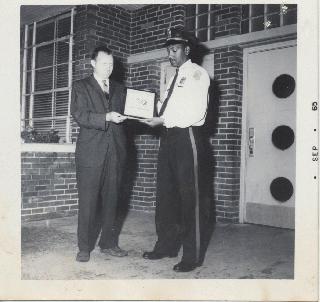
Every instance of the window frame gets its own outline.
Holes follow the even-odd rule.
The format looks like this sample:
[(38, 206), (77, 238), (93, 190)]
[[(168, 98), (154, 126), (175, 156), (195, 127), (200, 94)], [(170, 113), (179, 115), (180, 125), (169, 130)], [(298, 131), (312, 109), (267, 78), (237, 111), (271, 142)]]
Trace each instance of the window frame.
[[(249, 6), (249, 10), (248, 17), (246, 18), (242, 18), (242, 7), (241, 10), (241, 22), (240, 20), (241, 31), (240, 29), (241, 34), (254, 33), (252, 32), (264, 31), (270, 29), (266, 24), (268, 20), (268, 17), (276, 14), (278, 14), (273, 12), (269, 13), (268, 12), (268, 5), (271, 5), (271, 3), (267, 3), (269, 4), (259, 4), (264, 6), (263, 12), (264, 11), (263, 15), (260, 15), (252, 17), (252, 6), (256, 4), (243, 4), (240, 6), (247, 5)], [(260, 30), (252, 31), (252, 22), (254, 19), (261, 18), (262, 16), (264, 20), (263, 22), (263, 26), (264, 28)], [(286, 4), (281, 4), (279, 3), (279, 13), (279, 18), (280, 18), (279, 22), (279, 26), (273, 27), (271, 28), (283, 27), (288, 25), (285, 25), (284, 24), (284, 15), (281, 10), (282, 6)], [(248, 32), (243, 32), (243, 25), (244, 21), (248, 21)], [(292, 9), (288, 9), (288, 11), (297, 11), (297, 8), (290, 8)], [(287, 24), (290, 25), (292, 24)]]
[[(23, 64), (22, 71), (21, 111), (21, 129), (22, 131), (26, 129), (26, 122), (29, 121), (29, 126), (33, 127), (34, 121), (51, 121), (53, 123), (60, 120), (66, 120), (65, 129), (65, 143), (71, 143), (71, 116), (70, 109), (72, 85), (73, 63), (73, 50), (74, 28), (75, 7), (58, 15), (33, 22), (24, 26)], [(64, 64), (68, 64), (68, 86), (56, 89), (53, 84), (51, 89), (38, 91), (35, 91), (35, 82), (36, 70), (39, 70), (50, 67), (54, 71), (58, 66)], [(52, 96), (52, 116), (35, 118), (33, 116), (35, 95), (39, 95), (51, 92)], [(37, 48), (54, 43), (52, 66), (37, 68), (36, 67)], [(53, 21), (55, 25), (54, 32), (54, 36), (52, 40), (41, 42), (36, 45), (36, 36), (37, 26), (40, 22), (42, 26)], [(61, 91), (68, 91), (67, 115), (60, 116), (54, 113), (54, 106), (56, 102), (56, 93)], [(68, 61), (64, 63), (57, 63), (55, 55), (56, 44), (60, 41), (68, 41), (69, 46), (68, 51)], [(70, 17), (70, 30), (69, 34), (62, 37), (57, 37), (57, 22), (67, 17)], [(27, 74), (31, 71), (31, 90), (27, 94)], [(27, 67), (28, 52), (32, 52), (31, 70)], [(28, 40), (30, 27), (32, 27), (32, 44)], [(26, 112), (26, 101), (28, 96), (30, 98), (28, 112)], [(52, 78), (52, 83), (54, 84), (57, 77), (53, 71)]]
[[(188, 28), (188, 31), (194, 31), (195, 36), (198, 38), (198, 32), (203, 30), (206, 29), (206, 40), (201, 42), (205, 42), (210, 41), (215, 39), (214, 36), (211, 40), (210, 33), (212, 28), (214, 28), (214, 24), (211, 24), (211, 20), (210, 16), (214, 11), (214, 4), (204, 3), (208, 5), (208, 11), (204, 13), (199, 13), (199, 5), (202, 5), (200, 4), (188, 4), (191, 5), (195, 5), (195, 15), (189, 16), (187, 17), (186, 15), (184, 22), (185, 22), (185, 26), (186, 28), (187, 21), (188, 19), (195, 18), (194, 30), (189, 30)], [(203, 16), (206, 15), (207, 15), (207, 26), (202, 28), (198, 28), (199, 22), (199, 17)]]

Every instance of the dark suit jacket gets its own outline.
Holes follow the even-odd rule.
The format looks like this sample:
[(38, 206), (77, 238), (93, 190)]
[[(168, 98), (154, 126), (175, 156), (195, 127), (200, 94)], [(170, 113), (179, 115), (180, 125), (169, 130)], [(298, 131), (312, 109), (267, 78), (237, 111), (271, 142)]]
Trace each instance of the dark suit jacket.
[(110, 110), (107, 110), (107, 106), (105, 94), (95, 79), (93, 75), (82, 80), (74, 82), (72, 91), (71, 108), (71, 114), (81, 128), (78, 136), (75, 156), (77, 165), (87, 167), (96, 167), (102, 164), (108, 152), (115, 152), (120, 162), (124, 161), (126, 153), (126, 138), (123, 124), (116, 124), (112, 122), (106, 122), (106, 113), (109, 111), (115, 111), (122, 114), (124, 110), (125, 96), (126, 92), (125, 87), (114, 81), (110, 80), (109, 96)]

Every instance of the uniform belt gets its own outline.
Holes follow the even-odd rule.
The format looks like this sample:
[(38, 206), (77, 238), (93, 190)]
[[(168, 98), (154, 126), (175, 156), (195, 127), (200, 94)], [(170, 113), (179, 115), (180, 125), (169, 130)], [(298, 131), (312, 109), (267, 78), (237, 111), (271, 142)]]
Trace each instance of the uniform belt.
[(186, 131), (188, 131), (188, 128), (183, 128), (177, 127), (167, 128), (163, 126), (161, 129), (161, 134), (164, 135), (172, 134), (176, 133), (180, 133)]
[(186, 132), (190, 131), (187, 129), (192, 128), (194, 133), (196, 136), (201, 135), (202, 137), (202, 127), (196, 126), (191, 126), (186, 128), (182, 128), (178, 127), (167, 128), (163, 126), (162, 126), (160, 131), (161, 135), (166, 135), (170, 134), (179, 133), (186, 131)]

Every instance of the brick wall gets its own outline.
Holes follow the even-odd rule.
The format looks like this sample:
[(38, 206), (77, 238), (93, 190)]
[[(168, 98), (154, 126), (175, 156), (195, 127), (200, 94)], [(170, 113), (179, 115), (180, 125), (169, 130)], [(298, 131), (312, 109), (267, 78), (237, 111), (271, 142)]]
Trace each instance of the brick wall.
[(77, 211), (78, 194), (77, 193), (74, 163), (74, 153), (62, 153), (24, 152), (21, 154), (22, 204), (22, 208), (21, 212), (23, 221), (28, 220), (34, 220), (61, 217), (69, 215), (75, 215)]
[(240, 174), (241, 146), (242, 86), (242, 50), (236, 46), (230, 47), (220, 48), (215, 50), (215, 79), (217, 84), (219, 96), (219, 104), (218, 121), (215, 133), (211, 140), (214, 158), (214, 191), (217, 221), (230, 221), (234, 222), (238, 221), (239, 215)]
[(240, 28), (241, 14), (241, 5), (227, 4), (218, 4), (214, 6), (214, 24), (215, 38), (223, 37), (240, 34), (241, 30)]
[[(239, 217), (240, 171), (241, 129), (241, 121), (242, 69), (242, 50), (238, 47), (227, 47), (214, 50), (215, 56), (214, 77), (215, 87), (214, 93), (216, 101), (214, 105), (218, 110), (215, 117), (208, 117), (208, 122), (214, 121), (208, 127), (214, 127), (211, 132), (212, 159), (213, 185), (214, 201), (217, 221), (226, 222), (237, 222)], [(161, 48), (165, 38), (165, 29), (169, 28), (169, 23), (163, 25), (163, 14), (176, 13), (174, 21), (178, 25), (183, 25), (184, 5), (171, 6), (163, 5), (153, 5), (142, 9), (135, 13), (135, 18), (139, 18), (133, 29), (131, 38), (132, 42), (131, 53), (137, 53)], [(154, 194), (148, 197), (149, 206), (153, 207), (155, 199), (155, 186), (147, 187), (157, 175), (147, 174), (143, 167), (145, 158), (146, 147), (153, 148), (154, 156), (151, 160), (152, 165), (156, 166), (158, 147), (159, 142), (156, 134), (150, 134), (137, 139), (136, 144), (138, 151), (138, 175), (146, 175), (146, 178), (137, 178), (133, 189), (132, 204), (133, 209), (143, 198), (138, 194), (147, 188)], [(128, 81), (130, 86), (140, 89), (149, 89), (156, 92), (159, 97), (160, 75), (160, 64), (164, 60), (154, 60), (130, 65), (128, 71)], [(240, 34), (240, 5), (214, 5), (215, 19), (215, 35), (217, 39), (227, 36)], [(152, 37), (155, 33), (159, 35), (158, 42), (148, 42), (147, 38)], [(154, 145), (144, 145), (148, 139), (154, 140)], [(156, 26), (164, 30), (160, 31)]]
[[(135, 174), (131, 191), (130, 201), (130, 208), (137, 210), (154, 210), (156, 195), (156, 182), (157, 160), (159, 145), (159, 139), (157, 133), (157, 131), (133, 121), (127, 125), (131, 130), (129, 133), (129, 138), (133, 139), (133, 149), (136, 151), (129, 154), (131, 162), (135, 162), (137, 164), (131, 167)], [(160, 60), (156, 60), (151, 62), (145, 62), (137, 64), (131, 64), (128, 69), (127, 81), (128, 87), (132, 87), (136, 89), (148, 90), (154, 92), (156, 95), (156, 101), (159, 97), (160, 79)]]
[[(113, 5), (86, 5), (78, 6), (75, 20), (74, 55), (74, 80), (83, 78), (91, 74), (90, 55), (93, 48), (101, 44), (107, 44), (112, 50), (120, 65), (120, 73), (116, 76), (123, 79), (128, 87), (153, 91), (159, 98), (160, 76), (160, 64), (167, 58), (157, 59), (128, 65), (125, 60), (129, 55), (162, 48), (165, 38), (166, 29), (170, 26), (184, 25), (184, 5), (166, 5), (150, 5), (133, 12), (126, 11)], [(211, 138), (214, 199), (218, 221), (237, 222), (239, 213), (240, 162), (242, 71), (242, 53), (240, 47), (227, 47), (214, 50), (215, 58), (216, 108), (218, 108), (216, 122), (211, 125), (213, 129)], [(77, 204), (74, 159), (72, 154), (56, 153), (31, 153), (22, 153), (22, 179), (23, 219), (28, 219), (32, 217), (36, 219), (76, 213)], [(129, 149), (128, 176), (130, 208), (138, 210), (153, 210), (155, 205), (157, 158), (159, 143), (157, 131), (130, 121), (128, 125)], [(219, 5), (214, 6), (215, 18), (216, 39), (240, 33), (240, 5)], [(73, 123), (72, 135), (74, 143), (78, 130), (77, 125)], [(119, 65), (114, 69), (119, 70)]]
[(183, 5), (161, 5), (157, 4), (147, 6), (132, 13), (131, 34), (130, 32), (131, 40), (131, 54), (149, 51), (162, 48), (166, 38), (166, 30), (171, 26), (183, 26), (184, 22), (185, 10)]
[[(125, 10), (114, 5), (80, 5), (76, 7), (74, 31), (74, 60), (73, 81), (85, 78), (92, 74), (91, 59), (91, 53), (97, 46), (106, 45), (110, 48), (113, 53), (115, 60), (115, 65), (113, 75), (118, 81), (125, 82), (127, 71), (126, 59), (130, 52), (130, 25), (131, 17), (130, 13)], [(72, 141), (76, 142), (77, 135), (79, 130), (77, 125), (73, 120), (72, 127)]]
[(130, 23), (131, 17), (129, 13), (123, 9), (112, 5), (82, 5), (76, 7), (74, 44), (74, 56), (75, 60), (74, 73), (74, 80), (81, 79), (91, 74), (92, 71), (90, 63), (91, 54), (94, 48), (100, 45), (107, 45), (112, 51), (116, 60), (120, 63), (124, 64), (130, 51)]
[[(77, 195), (75, 173), (74, 154), (64, 153), (48, 153), (26, 152), (22, 154), (22, 220), (39, 219), (43, 219), (68, 215), (73, 215), (77, 213)], [(129, 30), (131, 17), (129, 13), (123, 9), (112, 5), (84, 5), (76, 7), (76, 11), (74, 29), (74, 53), (73, 80), (81, 79), (90, 75), (92, 71), (90, 63), (90, 58), (92, 50), (96, 47), (102, 44), (108, 45), (113, 52), (116, 60), (118, 74), (115, 75), (122, 80), (126, 72), (125, 60), (129, 54), (130, 41), (130, 34)], [(72, 124), (72, 142), (76, 141), (78, 130), (77, 124), (73, 121)]]
[(129, 153), (129, 158), (137, 164), (131, 166), (131, 170), (134, 174), (132, 185), (130, 192), (130, 208), (136, 210), (152, 211), (155, 207), (156, 191), (156, 181), (157, 161), (157, 157), (159, 145), (159, 141), (156, 136), (149, 134), (139, 134), (134, 136), (134, 158)]

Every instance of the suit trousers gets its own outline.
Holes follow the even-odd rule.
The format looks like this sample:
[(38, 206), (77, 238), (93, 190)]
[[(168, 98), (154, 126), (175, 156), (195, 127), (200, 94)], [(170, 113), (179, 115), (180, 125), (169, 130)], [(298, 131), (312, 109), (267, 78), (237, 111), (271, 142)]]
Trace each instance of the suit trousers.
[(162, 132), (158, 158), (157, 187), (156, 214), (155, 220), (158, 239), (154, 248), (154, 251), (165, 254), (178, 252), (182, 244), (183, 250), (182, 261), (192, 264), (199, 262), (202, 232), (205, 221), (205, 209), (204, 196), (202, 191), (203, 185), (203, 175), (200, 175), (202, 170), (202, 159), (201, 136), (195, 127), (188, 128), (172, 128), (168, 129), (164, 128)]
[(116, 231), (114, 227), (116, 217), (117, 203), (120, 197), (121, 180), (123, 173), (123, 165), (119, 159), (116, 151), (109, 146), (105, 159), (102, 165), (95, 167), (86, 167), (79, 165), (76, 161), (76, 167), (79, 201), (78, 224), (78, 246), (80, 251), (87, 251), (91, 252), (94, 248), (98, 237), (101, 231), (99, 243), (100, 248), (110, 248), (117, 245)]

